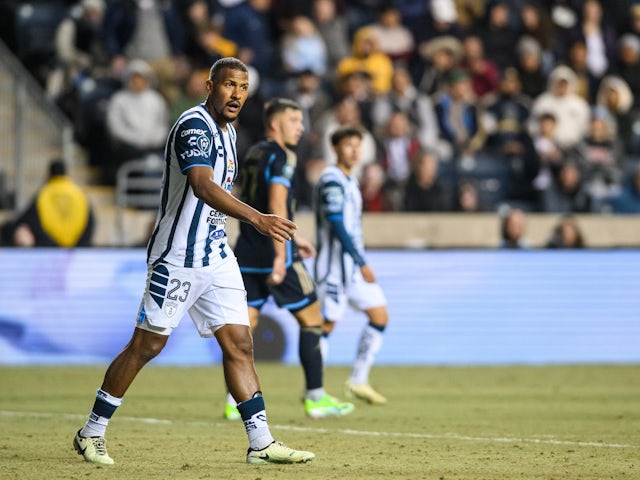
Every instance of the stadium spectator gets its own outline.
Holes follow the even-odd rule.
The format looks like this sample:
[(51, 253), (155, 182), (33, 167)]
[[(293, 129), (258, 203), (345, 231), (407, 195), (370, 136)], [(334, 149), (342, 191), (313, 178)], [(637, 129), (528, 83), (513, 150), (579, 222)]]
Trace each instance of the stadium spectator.
[(395, 63), (402, 60), (409, 61), (414, 53), (415, 44), (413, 35), (409, 29), (402, 24), (402, 17), (400, 11), (391, 4), (387, 4), (379, 11), (378, 21), (369, 25), (378, 38), (380, 50), (387, 55)]
[(517, 57), (516, 67), (522, 88), (522, 93), (532, 100), (536, 98), (544, 92), (546, 88), (548, 79), (544, 69), (541, 46), (533, 37), (523, 36), (518, 42), (516, 47)]
[(573, 42), (569, 48), (567, 65), (572, 69), (576, 76), (576, 85), (575, 92), (586, 101), (591, 104), (595, 98), (596, 90), (601, 79), (594, 76), (588, 67), (587, 60), (587, 50), (585, 42), (579, 38)]
[(571, 30), (571, 38), (583, 40), (586, 47), (586, 62), (588, 70), (596, 79), (600, 79), (606, 72), (609, 66), (609, 58), (613, 58), (615, 54), (616, 38), (616, 33), (613, 24), (609, 23), (604, 16), (602, 10), (602, 6), (599, 0), (586, 0), (582, 3), (581, 10), (580, 22)]
[(581, 249), (585, 248), (584, 238), (581, 230), (575, 218), (571, 215), (564, 215), (553, 229), (552, 233), (545, 246), (549, 249)]
[(269, 16), (272, 0), (246, 0), (224, 10), (224, 19), (223, 36), (238, 46), (238, 58), (245, 63), (256, 68), (261, 78), (263, 94), (268, 97), (278, 88), (271, 80), (277, 73), (279, 66), (277, 61), (275, 35)]
[(481, 200), (477, 185), (472, 179), (462, 179), (457, 185), (455, 195), (453, 211), (464, 213), (475, 213), (488, 210)]
[(68, 174), (64, 162), (58, 159), (50, 161), (48, 177), (44, 185), (39, 189), (34, 198), (27, 208), (16, 217), (5, 224), (2, 229), (3, 244), (20, 247), (87, 247), (91, 245), (95, 222), (93, 210), (87, 196)]
[(393, 65), (389, 56), (382, 52), (379, 47), (379, 42), (377, 36), (372, 28), (367, 26), (359, 29), (354, 35), (352, 45), (351, 55), (344, 58), (338, 63), (336, 73), (339, 78), (355, 72), (366, 72), (371, 78), (373, 91), (377, 94), (383, 94), (389, 91), (391, 87), (391, 80), (393, 72)]
[(530, 103), (528, 98), (522, 95), (517, 70), (513, 68), (506, 68), (502, 75), (499, 94), (487, 98), (482, 120), (483, 126), (488, 136), (484, 150), (493, 156), (504, 160), (508, 167), (509, 173), (508, 184), (505, 189), (508, 199), (535, 204), (537, 196), (532, 183), (538, 172), (539, 166), (533, 142), (526, 129), (526, 123), (530, 114)]
[(151, 67), (157, 82), (157, 88), (170, 104), (179, 94), (180, 82), (186, 73), (184, 54), (184, 27), (174, 3), (157, 0), (114, 0), (107, 3), (103, 27), (107, 51), (110, 57), (112, 74), (117, 77), (121, 75), (130, 61), (134, 59), (145, 60)]
[(455, 70), (449, 75), (447, 88), (438, 94), (435, 103), (435, 110), (439, 125), (440, 137), (449, 147), (450, 152), (443, 159), (459, 159), (463, 157), (473, 157), (484, 144), (485, 140), (485, 133), (480, 123), (478, 106), (475, 102), (468, 75), (462, 70)]
[(634, 102), (634, 108), (637, 109), (640, 107), (640, 36), (633, 34), (625, 34), (618, 40), (618, 52), (617, 61), (612, 72), (626, 81), (633, 94)]
[(379, 139), (381, 146), (381, 159), (391, 191), (390, 192), (394, 210), (401, 210), (404, 196), (404, 189), (411, 172), (411, 165), (414, 157), (420, 149), (420, 144), (413, 132), (408, 116), (402, 112), (395, 112), (391, 116), (382, 135)]
[(575, 93), (576, 83), (575, 73), (567, 66), (562, 65), (555, 68), (549, 76), (548, 89), (534, 100), (530, 124), (531, 132), (536, 133), (536, 120), (541, 113), (552, 113), (556, 119), (556, 127), (555, 138), (563, 148), (575, 147), (584, 137), (587, 133), (590, 115), (588, 103), (581, 97)]
[(365, 166), (361, 175), (361, 185), (360, 185), (363, 201), (363, 211), (368, 212), (385, 212), (393, 210), (393, 204), (390, 197), (388, 184), (384, 170), (379, 163), (372, 163)]
[(617, 136), (620, 142), (623, 153), (632, 153), (631, 139), (633, 134), (632, 128), (633, 120), (633, 113), (632, 109), (634, 101), (633, 95), (629, 86), (623, 78), (613, 75), (607, 75), (601, 80), (596, 96), (595, 106), (605, 109), (608, 113), (612, 131), (617, 132)]
[(515, 53), (513, 47), (518, 42), (518, 32), (512, 24), (510, 16), (511, 12), (510, 3), (505, 0), (497, 0), (488, 2), (485, 22), (479, 30), (480, 37), (484, 46), (484, 51), (487, 59), (494, 62), (501, 70), (515, 63)]
[(465, 69), (469, 75), (472, 89), (476, 98), (481, 102), (485, 95), (496, 92), (498, 89), (500, 78), (500, 71), (495, 63), (485, 58), (482, 40), (479, 36), (473, 35), (467, 35), (463, 41), (463, 55), (461, 67)]
[(359, 126), (363, 134), (361, 149), (361, 158), (355, 169), (356, 178), (360, 178), (362, 171), (365, 166), (378, 160), (378, 150), (376, 141), (372, 133), (365, 128), (362, 123), (360, 110), (356, 101), (350, 97), (343, 97), (325, 114), (321, 122), (321, 132), (322, 158), (330, 164), (335, 163), (335, 153), (331, 146), (330, 138), (332, 134), (339, 126), (347, 124)]
[(335, 72), (338, 64), (341, 60), (349, 55), (350, 49), (350, 45), (347, 20), (344, 15), (339, 12), (336, 5), (336, 0), (314, 0), (313, 5), (313, 20), (324, 43), (327, 49), (327, 68), (324, 79), (327, 85), (333, 85), (335, 78)]
[(417, 83), (419, 90), (433, 97), (436, 93), (445, 89), (451, 72), (456, 69), (462, 56), (462, 43), (456, 38), (452, 36), (442, 36), (431, 40), (420, 45), (419, 50), (420, 55), (424, 61), (419, 72)]
[(335, 98), (350, 98), (356, 102), (360, 115), (360, 119), (363, 126), (368, 130), (373, 130), (373, 113), (374, 103), (377, 96), (373, 89), (372, 78), (366, 71), (353, 71), (340, 76), (337, 79)]
[(392, 79), (392, 88), (387, 94), (378, 96), (375, 101), (372, 112), (372, 118), (375, 132), (378, 137), (383, 127), (388, 121), (393, 112), (400, 111), (406, 114), (415, 130), (415, 134), (422, 147), (428, 149), (436, 148), (438, 137), (438, 126), (432, 99), (429, 96), (419, 91), (415, 86), (408, 70), (402, 66), (396, 66)]
[(317, 30), (313, 22), (306, 16), (299, 15), (292, 19), (282, 37), (280, 44), (280, 55), (285, 75), (294, 76), (304, 71), (309, 70), (320, 76), (324, 76), (327, 69), (327, 50), (324, 40)]
[(430, 212), (447, 211), (452, 209), (447, 197), (447, 193), (439, 178), (439, 168), (438, 159), (435, 153), (431, 151), (420, 150), (414, 157), (411, 164), (411, 172), (404, 188), (404, 196), (402, 206), (402, 211), (415, 212)]
[(112, 144), (111, 146), (113, 153), (108, 164), (103, 166), (103, 181), (110, 186), (115, 183), (117, 170), (124, 163), (130, 160), (138, 159), (150, 154), (162, 154), (164, 143), (169, 127), (168, 123), (169, 113), (167, 103), (160, 93), (152, 87), (153, 78), (153, 72), (151, 68), (145, 61), (135, 59), (131, 61), (124, 71), (125, 87), (118, 91), (110, 98), (106, 114), (106, 123)]
[(526, 238), (527, 219), (525, 213), (521, 210), (517, 208), (507, 208), (505, 212), (500, 215), (500, 241), (499, 248), (506, 249), (524, 249), (529, 248), (529, 244)]
[(609, 203), (612, 212), (616, 214), (640, 214), (640, 163), (637, 163), (628, 177), (624, 182), (620, 190), (617, 195), (613, 196)]
[(591, 199), (592, 210), (600, 212), (611, 196), (618, 191), (622, 180), (622, 174), (620, 152), (620, 148), (615, 127), (607, 110), (601, 107), (595, 107), (592, 112), (589, 131), (579, 148), (580, 154), (584, 162), (584, 178), (585, 187), (589, 192)]
[(591, 198), (584, 184), (584, 176), (579, 161), (576, 159), (570, 158), (563, 163), (553, 177), (553, 181), (549, 187), (541, 192), (541, 211), (547, 213), (587, 213), (592, 211)]
[(108, 59), (102, 31), (102, 27), (105, 5), (103, 0), (82, 0), (70, 12), (69, 16), (61, 22), (56, 30), (55, 40), (56, 64), (47, 77), (46, 92), (49, 99), (60, 102), (64, 109), (71, 115), (77, 113), (62, 97), (67, 96), (67, 101), (72, 101), (73, 92), (84, 79), (101, 77), (108, 75)]
[(548, 65), (554, 62), (552, 49), (553, 41), (553, 32), (551, 20), (547, 11), (543, 8), (541, 3), (537, 0), (526, 0), (522, 6), (519, 13), (521, 25), (519, 33), (519, 38), (528, 37), (535, 39), (541, 47), (543, 58), (543, 62)]

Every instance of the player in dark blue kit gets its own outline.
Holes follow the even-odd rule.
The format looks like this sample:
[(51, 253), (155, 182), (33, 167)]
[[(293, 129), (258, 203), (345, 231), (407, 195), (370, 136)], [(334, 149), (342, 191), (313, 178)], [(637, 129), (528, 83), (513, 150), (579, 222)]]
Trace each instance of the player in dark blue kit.
[[(313, 282), (301, 259), (315, 255), (315, 250), (311, 243), (297, 236), (295, 240), (284, 243), (275, 242), (264, 235), (256, 234), (242, 225), (235, 250), (245, 284), (251, 327), (256, 328), (260, 310), (271, 294), (278, 306), (289, 310), (300, 324), (299, 353), (305, 376), (305, 412), (309, 417), (316, 418), (345, 415), (353, 411), (353, 404), (339, 401), (324, 391), (322, 357), (319, 345), (323, 321)], [(297, 144), (304, 130), (302, 108), (294, 101), (282, 98), (274, 98), (265, 105), (263, 115), (266, 132), (266, 139), (251, 147), (243, 160), (241, 180), (241, 199), (261, 212), (276, 214), (292, 220), (294, 211), (295, 173), (297, 158), (291, 148)], [(225, 408), (225, 417), (229, 419), (238, 418), (233, 397), (229, 394)]]

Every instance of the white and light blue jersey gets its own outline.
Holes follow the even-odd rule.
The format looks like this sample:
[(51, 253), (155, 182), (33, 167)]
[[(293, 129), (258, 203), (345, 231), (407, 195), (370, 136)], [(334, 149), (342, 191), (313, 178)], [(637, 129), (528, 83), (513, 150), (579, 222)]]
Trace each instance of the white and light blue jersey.
[(236, 135), (235, 129), (229, 123), (225, 132), (216, 123), (202, 103), (184, 112), (171, 129), (165, 148), (165, 168), (161, 196), (161, 202), (154, 229), (147, 250), (148, 263), (156, 263), (165, 262), (174, 265), (188, 267), (198, 267), (210, 265), (220, 257), (224, 258), (228, 253), (224, 251), (227, 243), (225, 228), (227, 216), (211, 207), (195, 196), (186, 176), (187, 171), (194, 166), (206, 166), (212, 168), (214, 182), (230, 193), (237, 174)]
[(333, 165), (326, 168), (321, 175), (317, 185), (314, 197), (314, 202), (316, 225), (316, 239), (317, 255), (315, 261), (315, 280), (319, 283), (327, 281), (345, 283), (359, 267), (366, 264), (361, 220), (362, 214), (362, 198), (357, 179), (353, 176), (346, 176), (337, 166)]

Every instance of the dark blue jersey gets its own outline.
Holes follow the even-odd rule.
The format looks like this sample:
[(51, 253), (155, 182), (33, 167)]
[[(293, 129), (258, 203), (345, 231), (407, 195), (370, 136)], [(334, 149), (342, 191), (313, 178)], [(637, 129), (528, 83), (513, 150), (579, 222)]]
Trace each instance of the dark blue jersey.
[[(251, 147), (245, 156), (240, 169), (241, 200), (263, 213), (269, 213), (269, 192), (272, 184), (280, 184), (288, 188), (287, 203), (287, 216), (292, 221), (295, 208), (294, 199), (295, 185), (294, 181), (297, 158), (294, 152), (280, 146), (274, 140), (265, 140)], [(263, 235), (250, 225), (243, 222), (240, 225), (240, 233), (236, 246), (235, 251), (241, 271), (249, 273), (267, 273), (271, 271), (274, 255), (273, 239)], [(290, 266), (294, 259), (300, 259), (295, 242), (287, 242), (287, 255), (286, 266)]]

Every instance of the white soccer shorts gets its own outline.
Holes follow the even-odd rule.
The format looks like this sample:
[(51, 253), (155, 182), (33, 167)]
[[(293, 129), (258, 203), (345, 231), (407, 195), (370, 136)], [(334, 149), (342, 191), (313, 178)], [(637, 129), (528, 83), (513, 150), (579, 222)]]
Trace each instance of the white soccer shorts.
[(227, 324), (237, 324), (249, 326), (249, 320), (245, 288), (235, 256), (231, 255), (210, 266), (194, 268), (188, 268), (165, 264), (149, 266), (146, 287), (137, 316), (137, 327), (153, 332), (168, 335), (178, 326), (184, 315), (188, 312), (200, 336), (204, 338), (212, 337), (219, 328)]
[(348, 305), (359, 311), (365, 311), (375, 307), (386, 306), (386, 298), (381, 287), (376, 283), (369, 283), (365, 281), (358, 270), (353, 276), (351, 280), (345, 285), (340, 282), (333, 282), (329, 279), (321, 284), (317, 285), (317, 292), (325, 318), (330, 321), (337, 321), (342, 319)]

